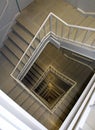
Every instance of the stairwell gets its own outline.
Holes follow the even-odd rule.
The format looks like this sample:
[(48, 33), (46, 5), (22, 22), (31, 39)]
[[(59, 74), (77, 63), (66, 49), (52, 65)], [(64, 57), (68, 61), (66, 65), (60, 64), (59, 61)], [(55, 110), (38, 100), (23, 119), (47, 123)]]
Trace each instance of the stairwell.
[[(3, 56), (5, 63), (5, 65), (0, 68), (4, 70), (0, 70), (3, 74), (0, 82), (3, 87), (1, 89), (7, 93), (11, 98), (27, 111), (33, 116), (50, 130), (54, 129), (58, 130), (60, 126), (70, 111), (80, 95), (82, 91), (82, 90), (79, 89), (85, 89), (80, 86), (83, 84), (84, 87), (87, 83), (86, 81), (81, 79), (83, 74), (84, 74), (86, 79), (87, 77), (89, 80), (92, 75), (92, 71), (89, 68), (85, 69), (85, 65), (82, 64), (82, 68), (80, 68), (80, 63), (76, 63), (70, 59), (65, 57), (64, 59), (67, 63), (63, 62), (65, 65), (64, 69), (66, 74), (68, 71), (68, 76), (73, 75), (78, 69), (78, 71), (74, 76), (78, 82), (83, 81), (81, 82), (83, 83), (78, 83), (79, 87), (79, 88), (74, 89), (63, 103), (61, 104), (60, 105), (56, 111), (52, 114), (46, 109), (32, 96), (28, 93), (17, 83), (10, 77), (8, 77), (12, 70), (16, 65), (26, 49), (38, 30), (45, 19), (49, 12), (52, 12), (68, 23), (70, 24), (89, 27), (95, 27), (95, 18), (89, 16), (85, 16), (79, 12), (72, 6), (66, 2), (62, 0), (57, 1), (55, 0), (49, 1), (51, 0), (35, 0), (35, 1), (22, 11), (20, 15), (17, 17), (16, 22), (13, 26), (11, 31), (8, 35), (8, 40), (7, 38), (5, 42), (4, 40), (4, 45), (2, 49), (1, 47), (1, 52)], [(28, 83), (31, 88), (31, 84), (35, 83), (35, 79), (39, 78), (39, 74), (40, 76), (43, 71), (41, 67), (40, 70), (38, 64), (35, 63), (32, 68), (27, 75), (25, 80), (23, 80), (24, 84)], [(82, 43), (84, 37), (87, 32), (85, 30), (84, 32), (80, 30), (75, 40), (81, 41)], [(85, 38), (85, 41), (88, 45), (93, 42), (93, 46), (95, 45), (94, 38), (94, 33), (89, 35), (90, 37)], [(73, 30), (70, 36), (74, 39), (74, 36), (77, 30)], [(64, 32), (64, 37), (67, 37), (68, 28), (65, 28), (67, 31)], [(34, 45), (31, 49), (32, 53), (35, 49)], [(6, 73), (6, 71), (6, 64), (8, 69)], [(80, 77), (78, 80), (78, 75), (80, 75)], [(5, 79), (7, 81), (4, 83)], [(74, 70), (73, 66), (75, 66)], [(41, 91), (38, 93), (42, 93)], [(68, 70), (67, 68), (68, 65)]]
[[(94, 18), (90, 16), (85, 16), (81, 14), (73, 7), (67, 3), (61, 0), (57, 3), (56, 1), (49, 2), (51, 3), (44, 1), (35, 1), (25, 9), (24, 9), (20, 15), (16, 20), (16, 24), (14, 26), (13, 24), (12, 31), (8, 34), (8, 38), (5, 42), (4, 40), (4, 46), (1, 50), (1, 51), (11, 63), (15, 66), (25, 50), (28, 46), (29, 44), (32, 40), (36, 33), (46, 17), (49, 13), (49, 12), (53, 12), (66, 22), (70, 24), (83, 26), (90, 27), (94, 28), (95, 26), (95, 18)], [(76, 37), (75, 41), (78, 40), (76, 41), (82, 42), (84, 37), (87, 32), (87, 31), (80, 30), (77, 37)], [(90, 43), (94, 45), (94, 33), (88, 35), (91, 35), (85, 39), (85, 42), (89, 45)], [(74, 36), (77, 31), (77, 29), (75, 30), (73, 30), (70, 36), (71, 37), (74, 39)], [(64, 31), (64, 36), (66, 37), (68, 33), (68, 29), (67, 27), (65, 33)], [(10, 58), (12, 54), (14, 58)], [(44, 2), (43, 3), (43, 4), (40, 3)], [(43, 9), (45, 8), (45, 10)], [(44, 13), (43, 11), (44, 10)], [(34, 51), (34, 48), (33, 49)], [(15, 60), (12, 60), (13, 59)]]

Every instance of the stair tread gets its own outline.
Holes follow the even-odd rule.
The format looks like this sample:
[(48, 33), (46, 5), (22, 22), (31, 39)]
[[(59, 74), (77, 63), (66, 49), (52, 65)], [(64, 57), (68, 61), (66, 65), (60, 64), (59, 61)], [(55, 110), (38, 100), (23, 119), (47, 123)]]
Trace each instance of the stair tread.
[[(40, 21), (40, 25), (41, 24), (43, 19), (45, 18), (48, 11), (45, 13), (44, 11), (43, 16), (41, 13), (37, 15), (37, 17), (30, 18), (32, 17), (24, 19), (26, 18), (24, 17), (18, 18), (18, 21), (22, 24), (24, 25), (22, 26), (26, 26), (26, 28), (30, 30), (34, 35), (36, 31), (37, 32), (39, 24)], [(79, 24), (82, 20), (83, 22), (84, 17), (82, 15), (81, 16), (77, 10), (76, 12), (76, 8), (75, 10), (71, 5), (69, 5), (65, 7), (69, 9), (67, 10), (71, 10), (67, 12), (64, 8), (60, 9), (61, 10), (63, 10), (63, 13), (59, 13), (59, 10), (58, 12), (59, 15), (62, 14), (61, 17), (62, 18), (64, 18), (62, 19), (69, 23), (74, 24), (74, 23)], [(55, 6), (54, 5), (55, 9), (52, 9), (52, 12), (57, 13), (56, 8), (57, 6)], [(72, 17), (73, 15), (75, 19), (71, 19)], [(33, 28), (37, 29), (34, 31), (32, 31), (32, 29), (35, 30)], [(41, 20), (39, 21), (39, 17)], [(31, 21), (32, 18), (32, 23)], [(80, 20), (77, 20), (78, 19)], [(68, 29), (67, 30), (68, 32)]]
[[(21, 23), (22, 25), (25, 26), (29, 31), (35, 35), (38, 30), (39, 29), (41, 24), (42, 24), (46, 17), (46, 18), (50, 11), (49, 9), (46, 12), (43, 12), (43, 13), (38, 13), (38, 15), (36, 15), (37, 14), (37, 11), (36, 14), (34, 13), (34, 15), (36, 15), (36, 17), (33, 17), (31, 18), (31, 17), (26, 17), (26, 18), (25, 17), (19, 17), (17, 20), (18, 22)], [(68, 6), (68, 8), (71, 8), (71, 6)], [(40, 17), (40, 20), (39, 20)]]
[[(4, 42), (5, 46), (16, 56), (19, 61), (22, 56), (24, 52), (19, 48), (17, 48), (19, 47), (14, 44), (9, 40), (8, 40)], [(26, 54), (22, 60), (21, 64), (25, 64), (28, 60), (30, 58), (28, 56), (30, 55), (28, 51), (27, 54), (27, 56)], [(33, 52), (33, 50), (30, 51)], [(32, 53), (31, 52), (31, 54), (32, 54)]]
[(31, 22), (28, 20), (24, 19), (24, 21), (22, 18), (21, 20), (17, 20), (17, 22), (18, 22), (23, 26), (34, 35), (36, 34), (39, 28), (39, 26), (35, 25), (35, 22), (34, 24), (31, 20)]
[[(73, 9), (73, 11), (71, 8), (70, 13), (66, 12), (65, 15), (63, 11), (63, 18), (62, 19), (69, 24), (74, 24), (78, 25), (84, 18), (83, 16), (79, 14), (80, 13), (75, 10), (77, 9)], [(77, 20), (78, 18), (79, 20), (80, 21)], [(72, 18), (73, 16), (73, 20)]]
[(28, 44), (27, 44), (18, 37), (15, 33), (11, 32), (8, 34), (8, 37), (21, 49), (23, 50), (21, 51), (25, 51), (28, 46)]
[[(95, 19), (91, 17), (87, 17), (83, 22), (81, 25), (82, 26), (90, 27), (93, 26), (91, 27), (95, 26), (95, 24), (92, 24), (94, 20)], [(85, 37), (87, 31), (83, 30), (80, 30), (76, 39), (77, 41), (82, 42), (84, 37)]]
[[(86, 44), (91, 45), (95, 48), (95, 30), (94, 32), (90, 32), (92, 33), (88, 36), (90, 37), (87, 37), (87, 39), (85, 41)], [(95, 27), (95, 22), (91, 24), (90, 27), (93, 27), (91, 28)]]
[[(25, 47), (21, 45), (20, 46), (21, 42), (20, 44), (19, 43), (15, 44), (11, 41), (9, 40), (5, 41), (4, 43), (11, 52), (19, 59), (20, 59), (23, 54), (25, 50), (26, 46)], [(15, 37), (17, 36), (12, 33), (8, 34), (14, 39), (14, 35)], [(26, 63), (26, 59), (27, 61), (28, 59), (24, 58), (23, 61), (23, 63)], [(27, 53), (27, 58), (28, 58), (28, 55), (30, 55), (29, 50)], [(31, 48), (31, 52), (33, 52), (34, 50), (35, 49)], [(23, 47), (24, 48), (22, 52), (22, 48), (19, 47)], [(26, 44), (25, 42), (24, 44)], [(18, 44), (20, 45), (16, 45)], [(20, 41), (19, 40), (19, 42), (20, 42)], [(31, 54), (32, 54), (33, 53), (31, 53)]]
[(92, 23), (94, 20), (94, 18), (90, 16), (86, 17), (88, 18), (84, 18), (86, 19), (79, 25), (83, 26), (87, 26), (88, 27), (90, 23)]
[[(94, 18), (90, 17), (88, 17), (84, 18), (84, 20), (78, 25), (81, 26), (88, 26), (92, 21), (93, 23)], [(75, 28), (72, 32), (71, 36), (70, 34), (70, 39), (74, 39), (76, 34), (78, 30), (78, 29)], [(78, 38), (79, 38), (79, 39), (80, 42), (80, 39), (83, 39), (81, 38), (78, 37), (81, 37), (84, 35), (81, 33), (83, 32), (85, 35), (85, 30), (84, 32), (82, 31), (81, 31), (77, 34), (79, 34), (77, 38), (76, 38), (78, 41)], [(82, 35), (82, 36), (81, 36), (81, 35)]]
[(31, 34), (30, 36), (30, 33), (26, 32), (26, 30), (25, 30), (20, 26), (16, 24), (13, 26), (13, 30), (24, 40), (28, 43), (30, 43), (31, 42), (33, 38)]
[(90, 45), (94, 43), (92, 42), (95, 42), (95, 32), (93, 32), (93, 34), (92, 32), (90, 36), (89, 36), (85, 42), (85, 43)]
[(3, 47), (1, 50), (1, 51), (6, 58), (15, 66), (17, 64), (18, 60), (6, 47)]
[(17, 56), (18, 59), (20, 59), (23, 53), (16, 45), (9, 40), (6, 40), (4, 43), (5, 47), (6, 45), (8, 49), (16, 56)]

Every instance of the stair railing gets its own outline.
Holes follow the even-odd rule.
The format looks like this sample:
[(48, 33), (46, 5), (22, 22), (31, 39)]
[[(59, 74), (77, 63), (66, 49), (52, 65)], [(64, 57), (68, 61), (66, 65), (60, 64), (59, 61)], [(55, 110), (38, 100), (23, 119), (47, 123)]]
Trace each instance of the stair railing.
[[(25, 67), (28, 63), (31, 58), (31, 57), (35, 56), (37, 51), (43, 42), (43, 40), (47, 37), (45, 36), (50, 37), (51, 37), (52, 34), (56, 36), (57, 38), (62, 40), (62, 39), (64, 40), (65, 39), (69, 41), (73, 41), (73, 42), (75, 45), (83, 47), (83, 46), (88, 47), (91, 49), (94, 49), (95, 47), (93, 44), (94, 42), (95, 44), (95, 39), (93, 39), (93, 40), (90, 44), (86, 44), (86, 42), (85, 42), (91, 34), (95, 33), (95, 28), (84, 27), (75, 25), (72, 25), (67, 23), (51, 12), (46, 18), (42, 25), (41, 26), (33, 39), (30, 43), (26, 50), (17, 64), (13, 71), (12, 70), (11, 76), (15, 79), (19, 79), (19, 73), (20, 75), (22, 71), (25, 71)], [(82, 40), (80, 41), (77, 40), (78, 36), (78, 35), (82, 35)]]
[(23, 68), (26, 64), (30, 58), (31, 57), (34, 55), (35, 55), (35, 51), (33, 51), (38, 49), (41, 42), (44, 38), (47, 34), (48, 36), (49, 31), (50, 33), (50, 28), (52, 27), (48, 27), (46, 31), (46, 29), (47, 23), (49, 25), (51, 13), (50, 13), (45, 20), (36, 34), (33, 39), (30, 43), (22, 56), (14, 69), (11, 74), (11, 75), (15, 80), (15, 76), (17, 78), (19, 74), (22, 70)]
[(95, 16), (95, 11), (90, 11), (90, 12), (82, 10), (84, 9), (77, 8), (77, 10), (81, 12), (83, 14), (89, 16)]

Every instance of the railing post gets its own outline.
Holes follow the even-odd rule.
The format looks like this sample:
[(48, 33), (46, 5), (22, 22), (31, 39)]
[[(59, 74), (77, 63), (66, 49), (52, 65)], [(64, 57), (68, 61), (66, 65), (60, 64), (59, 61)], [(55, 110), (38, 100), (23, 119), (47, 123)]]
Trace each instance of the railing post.
[(44, 33), (44, 37), (46, 34), (45, 24), (43, 27)]
[(83, 39), (82, 42), (85, 42), (87, 39), (90, 32), (91, 31), (87, 30)]
[(64, 24), (62, 24), (61, 36), (63, 39), (64, 31)]
[(68, 38), (69, 39), (70, 39), (71, 29), (73, 28), (69, 27)]
[[(92, 45), (95, 44), (95, 38), (90, 45), (90, 46), (94, 46)], [(95, 50), (95, 47), (93, 47), (94, 48)]]
[(56, 34), (57, 36), (58, 28), (58, 19), (56, 17), (56, 32), (55, 30)]
[(80, 30), (80, 28), (77, 28), (74, 38), (75, 42), (76, 40), (76, 39)]
[(49, 20), (50, 28), (50, 33), (52, 30), (52, 15), (51, 13)]

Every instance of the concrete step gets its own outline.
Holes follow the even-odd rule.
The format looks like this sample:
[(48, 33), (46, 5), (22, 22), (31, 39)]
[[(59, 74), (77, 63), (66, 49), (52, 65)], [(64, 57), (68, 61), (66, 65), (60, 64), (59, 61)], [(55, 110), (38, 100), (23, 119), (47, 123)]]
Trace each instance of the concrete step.
[[(27, 42), (25, 43), (30, 44), (31, 41), (32, 43), (33, 37), (32, 33), (31, 35), (27, 30), (26, 32), (26, 28), (25, 30), (22, 26), (19, 25), (21, 24), (17, 25), (19, 24), (15, 24), (13, 27), (13, 31), (15, 32), (17, 36), (23, 40), (25, 41), (23, 42)], [(33, 41), (31, 48), (32, 46), (33, 50), (36, 48), (39, 43), (39, 39), (37, 39), (39, 38), (35, 39), (34, 43)]]
[(91, 46), (95, 47), (95, 32), (91, 32), (89, 35), (89, 38), (88, 36), (84, 42), (88, 45), (93, 45)]
[(32, 84), (28, 77), (25, 77), (22, 81), (23, 84), (29, 88), (27, 89), (31, 89), (31, 88), (33, 84), (34, 83), (35, 83), (32, 79)]
[(1, 50), (2, 53), (8, 60), (13, 66), (17, 66), (16, 65), (18, 61), (17, 57), (14, 55), (13, 54), (8, 48), (4, 46)]
[[(31, 77), (28, 73), (25, 77), (26, 80), (27, 78), (27, 80), (31, 85), (31, 87), (35, 84), (37, 79), (35, 77)], [(28, 84), (27, 85), (28, 87)], [(31, 88), (30, 87), (30, 89), (31, 89)]]
[[(95, 26), (95, 24), (93, 24), (94, 18), (93, 17), (89, 17), (89, 16), (83, 21), (83, 23), (82, 22), (80, 26), (91, 27), (91, 25), (92, 25), (92, 27)], [(81, 29), (80, 30), (77, 30), (78, 32), (76, 39), (74, 40), (81, 42), (84, 40), (84, 37), (86, 36), (87, 31), (84, 30), (81, 30)], [(93, 24), (93, 25), (92, 24)]]
[(25, 20), (21, 19), (17, 19), (17, 22), (23, 26), (30, 32), (32, 33), (33, 36), (34, 34), (34, 37), (37, 32), (39, 28), (39, 26), (35, 25), (35, 24), (31, 19), (31, 22), (29, 17), (29, 20), (23, 19)]
[[(52, 9), (57, 7), (53, 5), (57, 2), (53, 0), (49, 2), (45, 1), (43, 1), (43, 5), (41, 1), (35, 1), (30, 5), (26, 8), (28, 9), (23, 10), (22, 15), (21, 13), (20, 17), (18, 17), (17, 21), (19, 22), (34, 34), (36, 33), (43, 21), (50, 12), (52, 12)], [(61, 0), (60, 0), (59, 4), (61, 1), (61, 5), (64, 5), (60, 8), (63, 8), (67, 5), (63, 3), (66, 3), (64, 2)], [(37, 23), (39, 23), (41, 24), (38, 24), (38, 28), (37, 26)], [(39, 19), (40, 16), (40, 21)]]
[[(78, 24), (83, 21), (84, 17), (77, 11), (72, 6), (65, 3), (65, 7), (64, 5), (64, 1), (62, 4), (62, 0), (59, 5), (58, 2), (55, 2), (53, 7), (53, 5), (52, 4), (52, 8), (48, 8), (47, 7), (47, 11), (45, 13), (45, 10), (42, 14), (42, 12), (37, 14), (37, 11), (35, 14), (36, 7), (35, 5), (35, 9), (33, 8), (35, 10), (32, 10), (32, 6), (34, 5), (31, 5), (31, 9), (29, 6), (29, 10), (35, 11), (31, 13), (33, 13), (33, 14), (29, 15), (31, 14), (27, 14), (27, 12), (24, 12), (25, 16), (26, 14), (30, 16), (25, 18), (24, 16), (23, 18), (23, 16), (18, 18), (17, 21), (25, 27), (33, 34), (35, 34), (36, 31), (37, 33), (38, 27), (39, 29), (38, 25), (39, 27), (43, 22), (48, 13), (46, 13), (51, 11), (49, 10), (51, 9), (52, 12), (56, 13), (54, 14), (59, 14), (59, 15), (57, 15), (67, 22), (71, 24), (75, 24), (74, 23)], [(65, 35), (67, 35), (68, 31), (69, 31), (68, 27), (65, 27), (65, 32), (67, 32)], [(32, 15), (34, 14), (34, 16), (31, 17), (31, 15)], [(58, 6), (60, 9), (60, 10), (59, 9), (58, 11)], [(60, 13), (60, 12), (61, 9), (61, 12), (63, 13)], [(35, 29), (37, 30), (34, 31), (34, 29)], [(41, 8), (40, 5), (39, 8)], [(74, 17), (74, 19), (71, 18)], [(47, 25), (48, 27), (50, 26), (48, 25)], [(60, 31), (57, 32), (60, 33)], [(60, 14), (62, 14), (61, 16)], [(60, 26), (59, 28), (61, 28)], [(55, 26), (54, 27), (55, 29)]]
[(85, 26), (86, 27), (90, 26), (91, 23), (94, 22), (95, 19), (93, 17), (89, 16), (87, 17), (86, 18), (80, 25), (81, 26)]
[(30, 109), (28, 111), (32, 116), (34, 112), (35, 114), (36, 112), (40, 107), (41, 106), (39, 102), (35, 101), (37, 102), (34, 102)]
[(19, 84), (15, 86), (14, 87), (9, 93), (9, 97), (13, 99), (14, 100), (23, 92), (23, 88), (21, 88), (21, 86)]
[[(20, 59), (24, 52), (28, 46), (28, 44), (27, 44), (23, 41), (15, 34), (13, 32), (9, 33), (8, 37), (9, 35), (9, 39), (10, 39), (14, 42), (9, 41), (11, 42), (10, 49), (10, 51), (12, 47), (13, 49), (12, 50), (15, 55)], [(29, 50), (31, 51), (31, 56), (34, 50), (32, 46)], [(30, 52), (28, 51), (26, 56), (24, 57), (28, 58), (29, 55), (30, 57)], [(25, 60), (27, 59), (23, 59), (23, 63), (27, 63), (26, 62)], [(16, 43), (16, 44), (15, 45), (15, 43)], [(13, 44), (13, 45), (12, 46), (12, 44)], [(17, 52), (18, 52), (18, 53), (17, 54)]]
[[(75, 28), (71, 30), (70, 39), (75, 40), (77, 39), (78, 41), (78, 37), (80, 41), (80, 39), (79, 37), (82, 35), (83, 37), (82, 33), (86, 34), (85, 33), (85, 31), (79, 30), (76, 28)], [(85, 19), (81, 22), (80, 22), (79, 26), (89, 26), (90, 23), (94, 21), (94, 18), (90, 17), (85, 17), (87, 18), (83, 18)]]
[[(64, 14), (64, 12), (62, 13), (64, 17), (62, 18), (63, 20), (64, 21), (68, 23), (69, 24), (76, 25), (80, 25), (80, 23), (84, 21), (85, 17), (84, 17), (77, 11), (75, 10), (77, 9), (71, 9), (73, 8), (69, 9), (71, 11), (68, 11), (72, 13), (65, 12)], [(58, 26), (58, 31), (59, 29), (58, 33), (59, 35), (63, 35), (65, 38), (68, 37), (68, 34), (70, 30), (69, 29), (67, 26), (63, 26), (63, 34), (61, 33), (62, 31), (62, 26), (61, 21)], [(72, 35), (74, 31), (75, 30), (72, 30), (71, 35), (72, 38)], [(54, 27), (55, 29), (55, 24)], [(73, 20), (72, 18), (73, 16)], [(77, 21), (77, 19), (78, 19), (78, 20)]]
[(15, 97), (15, 102), (19, 104), (20, 106), (29, 96), (29, 95), (24, 89), (17, 97), (16, 99)]
[[(32, 89), (29, 87), (31, 87), (35, 84), (33, 83), (37, 83), (36, 82), (39, 78), (41, 74), (38, 73), (41, 71), (42, 74), (42, 70), (35, 64), (33, 66), (35, 67), (36, 65), (36, 69), (38, 70), (36, 70), (33, 68), (31, 69), (23, 79), (24, 80), (22, 80), (24, 84), (28, 86), (28, 88)], [(39, 69), (40, 69), (41, 70), (39, 70)]]
[(55, 112), (56, 116), (58, 116), (60, 119), (61, 120), (63, 121), (66, 117), (67, 116), (66, 113), (64, 113), (61, 109), (57, 109)]
[[(28, 46), (29, 45), (25, 42), (19, 37), (14, 33), (12, 32), (10, 32), (8, 36), (9, 38), (13, 43), (14, 44), (24, 53)], [(32, 54), (34, 50), (32, 46), (31, 48), (30, 51), (31, 49), (31, 54)], [(28, 57), (30, 54), (28, 50), (27, 55)]]
[(28, 46), (28, 44), (27, 44), (19, 37), (15, 34), (15, 33), (11, 32), (8, 34), (8, 38), (15, 44), (24, 52)]
[(40, 107), (34, 114), (33, 112), (33, 116), (38, 120), (39, 120), (41, 116), (45, 113), (46, 109), (44, 107)]
[(34, 70), (38, 71), (40, 75), (45, 71), (39, 66), (39, 65), (35, 63), (33, 66)]
[(29, 96), (21, 105), (25, 110), (29, 109), (33, 104), (35, 101), (35, 99), (31, 96)]
[[(64, 1), (58, 2), (56, 1), (53, 6), (52, 5), (51, 12), (52, 12), (61, 18), (63, 18), (63, 13), (64, 15), (67, 11), (66, 10), (67, 7), (68, 10), (71, 9), (73, 10), (75, 8), (69, 4), (62, 2)], [(61, 12), (61, 13), (60, 14), (60, 12)]]
[[(10, 40), (8, 40), (4, 42), (5, 47), (8, 48), (8, 49), (11, 53), (12, 55), (11, 58), (12, 56), (17, 58), (15, 59), (18, 59), (18, 62), (23, 54), (23, 50), (22, 52), (20, 48), (17, 48), (19, 47), (15, 45), (17, 44), (13, 44)], [(28, 56), (24, 58), (23, 57), (22, 62), (21, 60), (19, 67), (18, 65), (18, 70), (21, 70), (24, 65), (27, 61), (28, 60)], [(14, 59), (12, 58), (11, 60), (12, 63), (13, 62), (14, 64)], [(8, 53), (9, 53), (10, 52), (8, 52)], [(15, 65), (16, 65), (17, 64), (15, 64)], [(12, 60), (13, 60), (13, 61), (12, 61)]]
[(34, 37), (23, 28), (17, 24), (15, 24), (12, 29), (13, 29), (14, 32), (27, 43), (29, 44), (32, 40), (33, 38)]
[[(51, 112), (46, 111), (40, 118), (41, 119), (39, 119), (42, 124), (45, 124), (43, 125), (47, 127), (46, 128), (50, 129), (48, 130), (54, 130), (52, 129), (58, 130), (59, 128), (62, 123), (62, 122), (59, 118), (59, 117), (54, 114), (49, 113)], [(55, 124), (55, 122), (56, 122), (56, 123)]]
[[(18, 22), (21, 23), (22, 25), (25, 26), (31, 33), (35, 35), (38, 30), (40, 28), (40, 26), (43, 22), (47, 16), (51, 12), (57, 13), (55, 12), (56, 9), (55, 10), (56, 6), (52, 6), (52, 8), (49, 8), (46, 11), (38, 13), (34, 11), (34, 12), (33, 11), (31, 15), (33, 15), (32, 17), (29, 14), (26, 14), (30, 16), (25, 18), (25, 17), (20, 17), (17, 19)], [(64, 9), (64, 12), (63, 13), (68, 12), (63, 8), (62, 7), (65, 7), (63, 6), (61, 7), (63, 12), (63, 9)], [(70, 8), (72, 9), (73, 7), (69, 5), (68, 5), (68, 10)], [(37, 7), (35, 6), (35, 11)], [(62, 13), (58, 13), (58, 14), (62, 14)], [(32, 8), (31, 8), (31, 11), (32, 11)], [(60, 12), (58, 11), (58, 12)], [(58, 4), (58, 3), (57, 3)], [(31, 6), (32, 6), (32, 5)], [(58, 9), (57, 9), (58, 10)], [(61, 9), (60, 9), (61, 10)], [(33, 14), (34, 14), (34, 15)], [(40, 19), (40, 20), (39, 19)]]
[(8, 40), (4, 42), (4, 45), (15, 55), (18, 59), (18, 61), (21, 57), (23, 53), (14, 43), (9, 40)]
[(29, 77), (35, 80), (35, 81), (38, 80), (39, 77), (34, 73), (33, 74), (30, 70), (27, 74), (29, 76), (31, 76)]
[[(90, 33), (89, 32), (89, 37), (87, 37), (87, 40), (86, 38), (85, 43), (87, 43), (89, 45), (93, 44), (91, 45), (95, 46), (95, 31), (94, 31)], [(95, 21), (93, 21), (89, 26), (89, 27), (94, 28), (95, 28)]]

